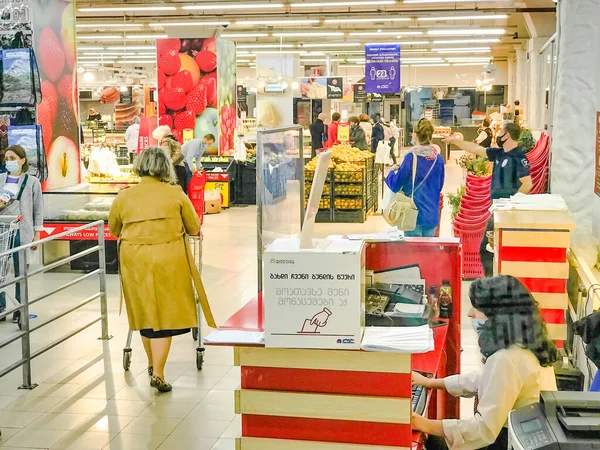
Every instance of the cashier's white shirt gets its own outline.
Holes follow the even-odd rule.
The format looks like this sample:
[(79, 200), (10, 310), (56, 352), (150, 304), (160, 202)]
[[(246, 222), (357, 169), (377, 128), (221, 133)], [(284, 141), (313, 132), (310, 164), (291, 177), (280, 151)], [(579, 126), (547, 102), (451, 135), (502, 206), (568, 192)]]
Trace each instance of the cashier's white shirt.
[(502, 428), (506, 423), (510, 411), (539, 401), (540, 391), (557, 391), (553, 367), (542, 367), (533, 353), (518, 346), (513, 346), (508, 349), (499, 350), (488, 358), (483, 368), (470, 374), (449, 376), (444, 379), (446, 390), (455, 397), (473, 397), (477, 392), (479, 397), (477, 412), (472, 419), (446, 419), (442, 421), (445, 438), (450, 450), (469, 450), (481, 448), (494, 443)]

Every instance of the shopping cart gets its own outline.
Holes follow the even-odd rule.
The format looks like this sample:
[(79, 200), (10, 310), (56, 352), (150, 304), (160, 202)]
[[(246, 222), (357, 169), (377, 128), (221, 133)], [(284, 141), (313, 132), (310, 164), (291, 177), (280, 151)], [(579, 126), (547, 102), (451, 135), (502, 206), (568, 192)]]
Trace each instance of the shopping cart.
[[(16, 235), (19, 229), (19, 224), (21, 220), (21, 216), (4, 216), (0, 215), (0, 253), (7, 251), (14, 248), (15, 240)], [(13, 254), (8, 254), (0, 257), (0, 284), (6, 283), (9, 273), (11, 263), (13, 259)], [(8, 294), (5, 289), (4, 293), (7, 299), (16, 306), (19, 306), (19, 302), (13, 297)], [(23, 327), (20, 320), (19, 322), (19, 328)], [(15, 273), (18, 273), (18, 268), (15, 267)]]
[[(198, 303), (197, 304), (198, 328), (192, 328), (192, 336), (195, 342), (197, 340), (196, 355), (196, 366), (198, 370), (202, 370), (204, 359), (205, 348), (203, 346), (201, 338), (202, 334), (201, 329), (202, 315), (202, 311)], [(189, 241), (194, 261), (200, 273), (202, 273), (202, 243), (203, 237), (201, 233), (197, 236), (189, 236)], [(130, 369), (132, 353), (131, 343), (132, 341), (133, 332), (130, 330), (128, 334), (125, 348), (123, 350), (123, 367), (126, 372)]]

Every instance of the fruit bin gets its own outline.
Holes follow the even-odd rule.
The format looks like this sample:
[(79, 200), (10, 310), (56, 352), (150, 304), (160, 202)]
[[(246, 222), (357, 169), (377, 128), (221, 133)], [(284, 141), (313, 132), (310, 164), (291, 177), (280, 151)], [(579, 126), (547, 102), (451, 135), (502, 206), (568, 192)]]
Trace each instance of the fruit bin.
[(334, 202), (334, 206), (336, 210), (356, 210), (365, 208), (365, 201), (363, 197), (346, 197), (344, 198), (335, 198)]
[(340, 210), (334, 209), (333, 214), (333, 221), (336, 223), (364, 223), (367, 217), (367, 213), (365, 209), (355, 210)]
[(354, 184), (348, 183), (336, 183), (334, 190), (334, 196), (361, 196), (365, 195), (366, 191), (366, 183), (358, 183)]
[(365, 169), (359, 170), (349, 170), (351, 171), (337, 170), (337, 168), (334, 172), (334, 179), (336, 183), (353, 183), (362, 182), (366, 179), (365, 174)]

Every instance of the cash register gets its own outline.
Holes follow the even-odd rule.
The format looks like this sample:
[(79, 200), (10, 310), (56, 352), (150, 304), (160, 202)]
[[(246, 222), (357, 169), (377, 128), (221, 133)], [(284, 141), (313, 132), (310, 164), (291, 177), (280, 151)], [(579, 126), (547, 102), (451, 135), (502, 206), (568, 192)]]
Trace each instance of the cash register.
[(600, 449), (600, 393), (588, 392), (559, 391), (561, 392), (542, 392), (540, 402), (516, 409), (510, 413), (508, 422), (509, 440), (509, 450), (583, 450)]

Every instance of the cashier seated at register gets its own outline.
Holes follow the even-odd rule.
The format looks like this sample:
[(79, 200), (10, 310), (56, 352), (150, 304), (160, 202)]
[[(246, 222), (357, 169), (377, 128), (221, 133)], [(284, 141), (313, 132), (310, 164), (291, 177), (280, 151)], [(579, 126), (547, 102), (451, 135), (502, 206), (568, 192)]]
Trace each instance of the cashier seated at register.
[(429, 379), (413, 371), (413, 384), (446, 391), (455, 397), (476, 397), (474, 417), (467, 419), (431, 420), (413, 413), (412, 428), (430, 435), (424, 447), (428, 450), (448, 449), (453, 450), (470, 450), (475, 449), (506, 450), (508, 445), (507, 418), (513, 409), (539, 402), (540, 391), (557, 391), (552, 364), (557, 358), (557, 351), (553, 342), (549, 339), (536, 302), (522, 283), (514, 277), (502, 275), (475, 281), (470, 288), (469, 295), (472, 307), (468, 314), (473, 320), (479, 335), (478, 341), (484, 363), (483, 368), (472, 373), (449, 376), (443, 379)]

